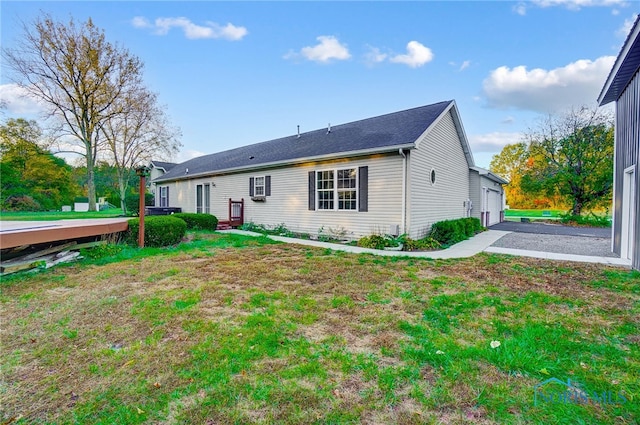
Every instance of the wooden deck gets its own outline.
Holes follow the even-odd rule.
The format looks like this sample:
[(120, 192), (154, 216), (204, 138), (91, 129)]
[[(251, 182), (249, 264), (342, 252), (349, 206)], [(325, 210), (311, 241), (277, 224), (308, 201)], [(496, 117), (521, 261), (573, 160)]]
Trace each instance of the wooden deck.
[(83, 219), (48, 221), (0, 221), (0, 249), (5, 249), (50, 242), (110, 234), (127, 230), (129, 218), (113, 218), (111, 219)]

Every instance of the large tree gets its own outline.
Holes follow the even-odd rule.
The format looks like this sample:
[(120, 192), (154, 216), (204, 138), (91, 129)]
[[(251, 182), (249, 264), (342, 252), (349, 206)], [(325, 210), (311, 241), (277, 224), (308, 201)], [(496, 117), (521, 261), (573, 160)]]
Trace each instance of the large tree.
[(86, 161), (87, 179), (87, 190), (91, 209), (95, 209), (96, 194), (94, 180), (94, 166), (103, 146), (100, 129), (107, 119), (119, 110), (114, 106), (130, 86), (138, 86), (141, 80), (142, 62), (123, 48), (107, 41), (103, 30), (96, 27), (91, 19), (78, 25), (72, 18), (68, 23), (55, 22), (50, 15), (42, 15), (30, 25), (25, 24), (19, 47), (3, 50), (4, 59), (12, 73), (13, 80), (45, 107), (48, 114), (59, 122), (62, 134), (72, 137), (64, 139), (78, 144)]
[(158, 102), (157, 95), (142, 87), (131, 87), (115, 105), (116, 112), (111, 114), (101, 127), (101, 131), (105, 138), (107, 154), (111, 163), (116, 167), (122, 211), (126, 213), (126, 199), (128, 186), (136, 166), (147, 164), (153, 159), (168, 159), (177, 152), (180, 145), (177, 139), (180, 131), (170, 126), (165, 112)]
[(79, 191), (79, 187), (73, 180), (71, 167), (62, 160), (39, 146), (42, 134), (40, 128), (35, 121), (29, 121), (22, 119), (10, 119), (0, 126), (0, 173), (1, 201), (2, 209), (18, 209), (22, 207), (35, 210), (43, 210), (58, 209), (65, 203), (70, 203)]
[(613, 161), (614, 139), (613, 123), (611, 116), (597, 109), (583, 108), (573, 109), (563, 114), (547, 116), (536, 128), (525, 135), (529, 145), (529, 158), (543, 158), (527, 168), (522, 178), (522, 186), (526, 191), (543, 193), (548, 196), (561, 195), (571, 206), (571, 214), (580, 215), (584, 209), (610, 204), (613, 184)]

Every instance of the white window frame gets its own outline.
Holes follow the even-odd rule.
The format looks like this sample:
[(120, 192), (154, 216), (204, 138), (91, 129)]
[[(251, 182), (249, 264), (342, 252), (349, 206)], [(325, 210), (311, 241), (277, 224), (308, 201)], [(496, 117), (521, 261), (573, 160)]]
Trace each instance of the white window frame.
[[(168, 207), (169, 205), (168, 190), (168, 186), (158, 186), (158, 197), (159, 207)], [(163, 198), (165, 202), (163, 204)]]
[[(253, 186), (254, 184), (253, 191), (254, 197), (265, 197), (266, 195), (266, 176), (262, 175), (260, 176), (254, 176), (253, 179)], [(258, 186), (258, 179), (262, 179), (262, 184)], [(260, 195), (258, 192), (258, 188), (262, 188), (262, 192)]]
[[(315, 173), (315, 198), (316, 211), (333, 211), (358, 212), (359, 188), (359, 167), (348, 167), (346, 168), (320, 169), (314, 171)], [(355, 171), (355, 187), (351, 188), (338, 188), (338, 171)], [(355, 207), (352, 209), (339, 208), (340, 199), (338, 194), (341, 192), (355, 192)], [(333, 185), (332, 189), (318, 189), (318, 182), (320, 181), (318, 173), (330, 172), (333, 173), (332, 182), (333, 180)], [(321, 191), (326, 192), (332, 191), (333, 203), (333, 208), (321, 208), (321, 200), (319, 195)], [(350, 202), (350, 200), (345, 202)]]

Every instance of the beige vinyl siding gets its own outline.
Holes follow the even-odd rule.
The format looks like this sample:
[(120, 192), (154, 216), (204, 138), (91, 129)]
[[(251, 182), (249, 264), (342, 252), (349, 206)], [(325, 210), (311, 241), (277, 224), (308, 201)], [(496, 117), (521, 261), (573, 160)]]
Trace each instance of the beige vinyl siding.
[[(469, 198), (469, 167), (450, 110), (437, 123), (417, 144), (417, 148), (411, 151), (409, 165), (410, 182), (409, 189), (408, 219), (409, 235), (414, 238), (422, 237), (429, 231), (432, 224), (442, 220), (460, 218), (465, 216), (464, 201)], [(432, 168), (436, 173), (436, 184), (431, 183), (430, 175)]]
[[(219, 220), (228, 220), (228, 198), (235, 200), (245, 199), (245, 221), (272, 226), (283, 224), (292, 231), (316, 234), (322, 226), (327, 233), (329, 228), (336, 229), (344, 228), (348, 231), (347, 237), (354, 238), (374, 233), (388, 233), (390, 224), (401, 225), (402, 158), (399, 154), (379, 155), (355, 159), (346, 159), (231, 174), (170, 183), (170, 205), (182, 207), (184, 212), (195, 212), (195, 189), (197, 184), (211, 183), (211, 213), (217, 216)], [(351, 168), (356, 168), (368, 165), (368, 212), (348, 211), (308, 211), (308, 171)], [(259, 176), (271, 176), (271, 196), (267, 196), (265, 202), (252, 202), (249, 192), (249, 178)]]
[[(482, 188), (486, 188), (498, 192), (501, 200), (498, 210), (498, 217), (492, 216), (491, 219), (492, 222), (499, 218), (499, 213), (503, 211), (504, 197), (504, 192), (502, 186), (485, 176), (481, 176), (477, 171), (470, 170), (469, 174), (470, 188), (470, 198), (472, 202), (473, 208), (471, 212), (471, 216), (481, 219), (481, 213), (483, 210), (482, 196), (483, 192)], [(483, 211), (487, 211), (489, 206), (485, 205)]]
[(469, 198), (472, 202), (471, 216), (480, 219), (481, 217), (482, 199), (481, 201), (482, 190), (482, 186), (481, 182), (482, 178), (477, 171), (473, 170), (469, 170)]

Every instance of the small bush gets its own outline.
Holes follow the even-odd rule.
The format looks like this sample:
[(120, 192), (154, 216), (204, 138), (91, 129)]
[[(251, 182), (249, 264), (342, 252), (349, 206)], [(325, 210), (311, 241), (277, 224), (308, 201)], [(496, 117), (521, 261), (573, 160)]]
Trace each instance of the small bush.
[(20, 196), (11, 196), (7, 198), (4, 202), (2, 206), (2, 210), (7, 211), (26, 211), (31, 212), (42, 211), (44, 210), (39, 202), (30, 196), (26, 195)]
[[(127, 211), (125, 212), (129, 215), (139, 215), (139, 206), (140, 196), (137, 194), (127, 195), (127, 197), (125, 200), (125, 204)], [(149, 193), (145, 193), (145, 206), (155, 206), (155, 200), (154, 195)]]
[(387, 245), (387, 239), (383, 236), (373, 234), (375, 235), (366, 236), (359, 239), (356, 246), (367, 248), (376, 249), (384, 249)]
[(357, 246), (366, 248), (379, 249), (383, 249), (387, 247), (397, 247), (404, 243), (406, 237), (403, 235), (397, 238), (387, 235), (384, 236), (380, 235), (374, 234), (372, 235), (360, 238), (357, 242)]
[(267, 234), (267, 230), (265, 226), (261, 224), (257, 224), (252, 222), (246, 222), (240, 226), (240, 229), (246, 231), (250, 231), (258, 233)]
[(441, 244), (436, 240), (430, 237), (425, 238), (417, 240), (412, 239), (408, 237), (404, 240), (403, 249), (404, 251), (425, 250), (436, 250), (441, 248)]
[(459, 242), (465, 240), (479, 232), (482, 228), (479, 219), (470, 217), (453, 220), (447, 220), (435, 223), (432, 225), (431, 232), (429, 236), (443, 245), (449, 246)]
[(611, 227), (611, 222), (609, 218), (606, 214), (601, 216), (591, 212), (586, 215), (573, 215), (570, 213), (560, 215), (560, 221), (564, 224), (593, 227)]
[(171, 216), (185, 220), (188, 230), (214, 230), (217, 228), (218, 220), (214, 215), (208, 214), (184, 213), (176, 213)]
[[(145, 218), (144, 234), (145, 236), (145, 246), (154, 247), (160, 247), (174, 245), (179, 243), (186, 233), (187, 225), (185, 221), (179, 218), (172, 216), (152, 216)], [(139, 227), (139, 218), (128, 220), (129, 225), (126, 238), (127, 242), (134, 245), (137, 244)]]

